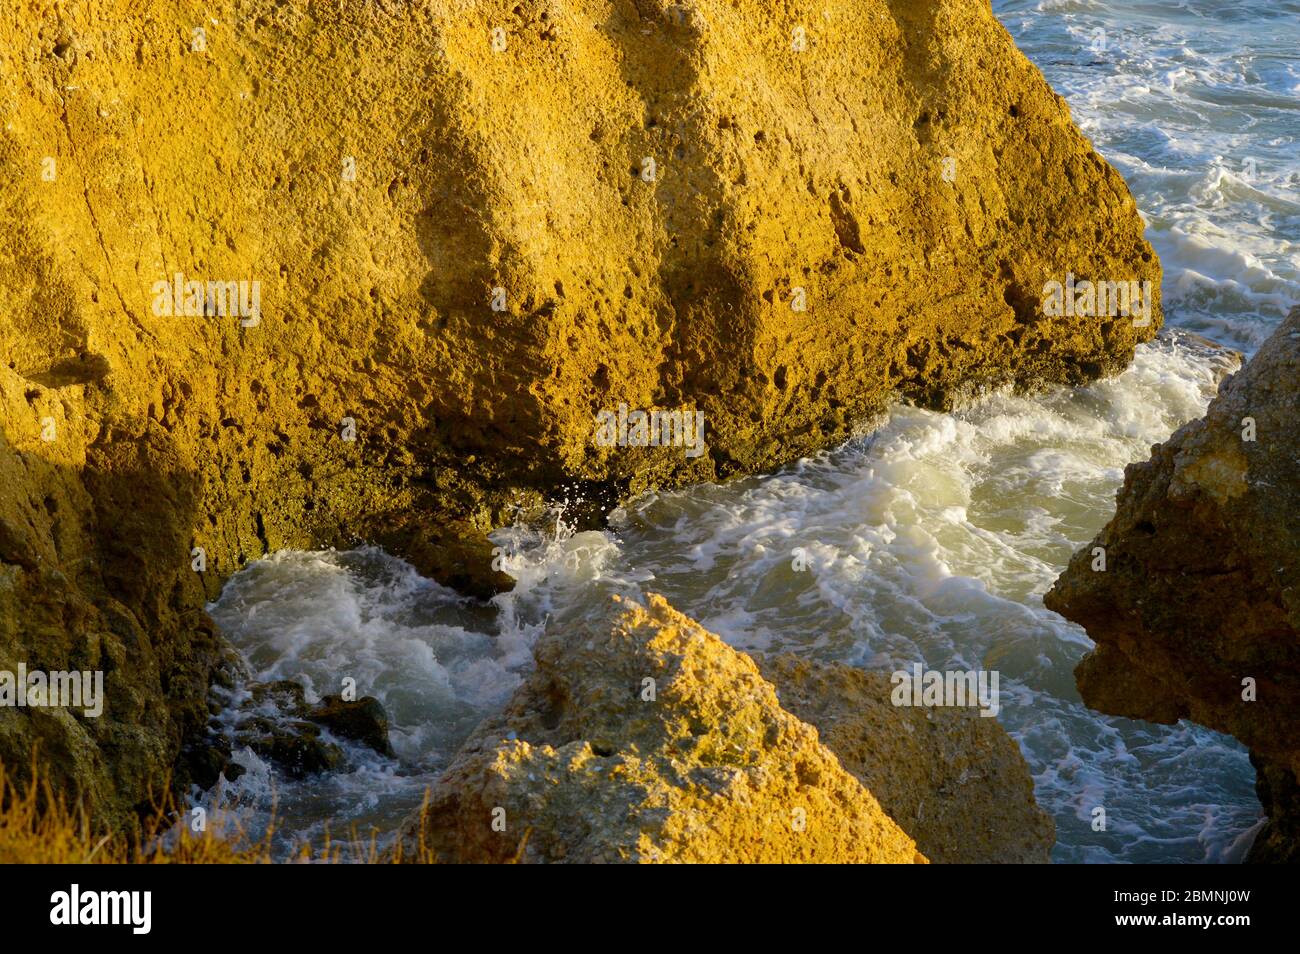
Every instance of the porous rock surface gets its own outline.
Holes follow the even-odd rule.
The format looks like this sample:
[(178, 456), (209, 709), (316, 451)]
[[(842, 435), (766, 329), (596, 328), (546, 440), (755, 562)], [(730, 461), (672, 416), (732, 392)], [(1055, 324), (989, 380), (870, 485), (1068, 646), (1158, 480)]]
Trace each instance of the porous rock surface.
[(1052, 841), (1052, 825), (1035, 806), (1028, 772), (1014, 744), (994, 722), (968, 713), (909, 710), (890, 705), (888, 677), (781, 657), (759, 666), (652, 594), (645, 606), (619, 598), (607, 616), (547, 633), (534, 648), (537, 668), (501, 714), (485, 720), (462, 748), (424, 806), (405, 826), (403, 854), (412, 859), (424, 851), (442, 862), (905, 862), (925, 860), (924, 842), (946, 861), (1044, 861)]
[[(1048, 278), (1160, 279), (1130, 192), (1071, 123), (1068, 111), (980, 0), (835, 0), (774, 5), (756, 0), (472, 0), (15, 1), (0, 9), (0, 664), (107, 670), (108, 707), (97, 721), (57, 712), (0, 711), (0, 758), (21, 776), (36, 739), (60, 789), (81, 794), (106, 818), (132, 811), (173, 771), (177, 751), (206, 718), (205, 689), (221, 648), (202, 607), (233, 570), (270, 550), (376, 542), (464, 590), (493, 589), (485, 532), (574, 488), (603, 508), (641, 487), (754, 472), (837, 440), (894, 394), (941, 406), (983, 383), (1077, 381), (1120, 369), (1160, 320), (1138, 330), (1128, 319), (1043, 318), (1037, 293)], [(703, 410), (708, 449), (603, 447), (592, 440), (594, 414), (619, 406)], [(258, 315), (160, 310), (157, 282), (259, 282)]]
[[(1093, 542), (1079, 551), (1044, 600), (1048, 607), (1083, 625), (1097, 645), (1076, 668), (1076, 680), (1086, 703), (1103, 712), (1166, 724), (1185, 718), (1235, 736), (1249, 748), (1257, 771), (1257, 789), (1269, 819), (1249, 855), (1255, 861), (1300, 860), (1300, 651), (1300, 311), (1292, 313), (1240, 372), (1224, 380), (1205, 417), (1186, 425), (1153, 450), (1151, 460), (1128, 466), (1114, 517)], [(1105, 571), (1093, 570), (1096, 546), (1105, 549)]]
[(782, 708), (817, 728), (822, 744), (837, 756), (842, 766), (872, 793), (894, 821), (916, 840), (919, 850), (933, 863), (1047, 863), (1055, 840), (1055, 822), (1035, 801), (1032, 777), (1017, 745), (993, 717), (983, 717), (976, 708), (900, 707), (891, 702), (892, 684), (888, 674), (801, 659), (789, 653), (759, 660), (761, 672), (776, 687)]

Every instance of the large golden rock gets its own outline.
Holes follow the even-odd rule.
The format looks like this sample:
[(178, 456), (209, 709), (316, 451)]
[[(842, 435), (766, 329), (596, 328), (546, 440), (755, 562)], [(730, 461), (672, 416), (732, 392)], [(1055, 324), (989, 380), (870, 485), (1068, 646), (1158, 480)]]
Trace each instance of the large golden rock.
[(893, 686), (888, 674), (839, 665), (818, 663), (786, 654), (759, 661), (762, 674), (775, 685), (783, 708), (818, 729), (820, 740), (879, 801), (890, 817), (915, 839), (919, 849), (932, 863), (1048, 863), (1055, 840), (1055, 822), (1035, 801), (1032, 776), (1017, 745), (995, 719), (969, 707), (899, 707), (891, 701)]
[[(15, 0), (0, 10), (0, 452), (6, 477), (0, 498), (0, 655), (53, 668), (114, 660), (105, 716), (37, 727), (35, 714), (0, 712), (0, 759), (25, 765), (34, 737), (88, 790), (120, 808), (141, 803), (199, 722), (214, 643), (201, 609), (230, 571), (271, 549), (377, 541), (450, 583), (482, 592), (494, 585), (483, 535), (521, 503), (527, 512), (573, 488), (602, 507), (641, 487), (757, 471), (839, 439), (895, 394), (940, 406), (983, 384), (1078, 381), (1119, 369), (1160, 318), (1138, 329), (1128, 317), (1046, 317), (1038, 303), (1048, 280), (1159, 280), (1130, 192), (1071, 123), (1067, 109), (980, 1), (829, 0), (773, 6), (760, 0), (501, 2)], [(623, 446), (594, 440), (595, 415), (621, 407), (703, 413), (705, 449)]]
[(843, 666), (808, 663), (785, 655), (758, 665), (651, 594), (646, 607), (620, 600), (606, 617), (557, 627), (535, 646), (537, 669), (502, 712), (478, 727), (403, 833), (403, 855), (452, 862), (512, 861), (725, 862), (1045, 862), (1053, 840), (1053, 824), (1034, 802), (1031, 777), (1015, 744), (996, 723), (969, 710), (913, 709), (891, 705), (889, 677)]
[(567, 632), (551, 631), (535, 647), (537, 669), (500, 716), (487, 719), (464, 746), (405, 833), (405, 856), (416, 857), (419, 841), (442, 862), (924, 862), (913, 841), (818, 739), (817, 730), (786, 712), (752, 660), (673, 609), (660, 597), (651, 595), (646, 606), (620, 601), (609, 615)]

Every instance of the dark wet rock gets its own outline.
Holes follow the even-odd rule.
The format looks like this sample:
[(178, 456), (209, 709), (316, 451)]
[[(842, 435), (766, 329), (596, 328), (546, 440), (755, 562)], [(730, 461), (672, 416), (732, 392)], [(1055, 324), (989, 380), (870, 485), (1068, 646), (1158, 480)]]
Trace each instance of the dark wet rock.
[[(388, 739), (389, 724), (387, 714), (379, 700), (370, 696), (348, 702), (338, 695), (325, 696), (318, 704), (307, 703), (304, 686), (292, 679), (250, 685), (247, 697), (238, 707), (246, 714), (236, 724), (232, 740), (235, 747), (246, 746), (261, 757), (271, 761), (294, 777), (341, 768), (345, 761), (344, 749), (323, 734), (360, 743), (383, 755), (392, 757), (394, 753)], [(199, 758), (196, 782), (200, 777), (213, 784), (222, 764), (220, 742), (206, 760)], [(229, 750), (227, 746), (224, 763), (229, 763)]]
[(232, 781), (244, 772), (243, 767), (231, 761), (232, 754), (229, 740), (214, 733), (207, 738), (195, 740), (185, 745), (178, 760), (178, 768), (184, 782), (197, 785), (205, 791), (216, 785), (223, 775), (227, 781)]
[(344, 763), (344, 753), (339, 746), (322, 738), (320, 726), (308, 721), (281, 722), (263, 717), (254, 717), (237, 724), (235, 740), (238, 745), (246, 746), (262, 758), (269, 760), (295, 778), (338, 768)]
[(395, 755), (388, 738), (389, 722), (386, 710), (376, 698), (370, 696), (354, 701), (345, 701), (340, 695), (327, 695), (310, 711), (309, 718), (338, 736), (365, 744), (380, 754), (391, 756)]
[[(1249, 748), (1257, 773), (1257, 789), (1270, 821), (1256, 841), (1251, 860), (1300, 860), (1300, 799), (1296, 781), (1300, 763), (1300, 309), (1295, 310), (1241, 371), (1225, 380), (1205, 417), (1183, 427), (1154, 449), (1150, 460), (1128, 466), (1114, 517), (1093, 542), (1077, 553), (1045, 599), (1046, 606), (1084, 626), (1097, 645), (1079, 664), (1074, 673), (1084, 701), (1102, 712), (1163, 723), (1189, 719), (1238, 738)], [(1093, 570), (1095, 548), (1105, 549), (1105, 570)]]

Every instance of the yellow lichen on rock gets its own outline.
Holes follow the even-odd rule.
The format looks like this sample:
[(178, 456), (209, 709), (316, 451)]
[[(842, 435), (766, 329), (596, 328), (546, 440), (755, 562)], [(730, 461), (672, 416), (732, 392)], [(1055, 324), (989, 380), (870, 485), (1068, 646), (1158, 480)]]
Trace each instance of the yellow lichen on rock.
[(1247, 476), (1249, 463), (1240, 446), (1240, 438), (1234, 440), (1230, 435), (1218, 448), (1203, 450), (1199, 456), (1181, 455), (1176, 461), (1169, 492), (1173, 496), (1189, 496), (1199, 491), (1209, 494), (1220, 505), (1244, 494), (1249, 489)]

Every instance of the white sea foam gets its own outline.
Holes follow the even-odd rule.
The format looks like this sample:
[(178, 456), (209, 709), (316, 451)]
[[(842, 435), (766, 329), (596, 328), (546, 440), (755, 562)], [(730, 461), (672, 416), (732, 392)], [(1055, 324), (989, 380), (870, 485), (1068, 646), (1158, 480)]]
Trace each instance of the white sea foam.
[(1030, 0), (999, 0), (993, 6), (1022, 48), (1069, 101), (1075, 119), (1109, 161), (1123, 173), (1148, 223), (1148, 235), (1165, 266), (1164, 300), (1169, 320), (1252, 352), (1282, 316), (1300, 300), (1300, 171), (1294, 50), (1300, 42), (1300, 6), (1294, 2), (1222, 4), (1204, 0), (1171, 0), (1041, 3)]
[[(1042, 608), (1041, 597), (1068, 558), (1107, 518), (1125, 463), (1146, 457), (1150, 446), (1205, 409), (1218, 375), (1203, 354), (1163, 341), (1141, 349), (1134, 366), (1116, 380), (1041, 396), (994, 395), (953, 416), (900, 406), (874, 436), (809, 460), (763, 481), (646, 497), (627, 508), (620, 521), (623, 558), (656, 576), (646, 587), (659, 591), (739, 647), (787, 650), (884, 670), (920, 660), (933, 669), (1000, 669), (1004, 701), (1000, 720), (1019, 739), (1037, 779), (1039, 799), (1058, 815), (1060, 860), (1202, 859), (1256, 819), (1248, 763), (1236, 744), (1197, 727), (1159, 728), (1102, 718), (1083, 707), (1073, 686), (1072, 667), (1090, 644), (1081, 630)], [(1184, 802), (1191, 792), (1225, 821), (1220, 841), (1208, 845)], [(1105, 835), (1091, 831), (1091, 807), (1105, 806), (1114, 823)], [(806, 550), (810, 570), (792, 570), (793, 548)]]
[[(281, 552), (255, 562), (232, 579), (209, 611), (248, 666), (248, 678), (238, 687), (218, 723), (227, 737), (236, 738), (250, 695), (248, 683), (289, 679), (302, 684), (309, 703), (343, 690), (345, 679), (354, 681), (357, 696), (372, 695), (383, 704), (390, 718), (390, 738), (397, 757), (388, 758), (347, 740), (324, 735), (347, 753), (345, 769), (295, 782), (247, 748), (236, 747), (233, 761), (245, 771), (237, 780), (200, 799), (211, 810), (223, 805), (225, 821), (257, 835), (275, 818), (282, 853), (305, 841), (319, 844), (327, 831), (346, 842), (354, 829), (363, 836), (373, 828), (388, 836), (421, 798), (479, 719), (502, 706), (531, 665), (530, 646), (546, 625), (575, 610), (603, 579), (602, 571), (619, 550), (607, 534), (571, 532), (559, 514), (544, 527), (511, 527), (497, 534), (498, 542), (515, 557), (508, 566), (517, 579), (514, 590), (481, 605), (421, 576), (408, 564), (372, 546), (345, 552)], [(275, 718), (280, 715), (268, 701), (255, 714)], [(610, 585), (631, 586), (635, 573), (624, 583), (611, 578)]]

